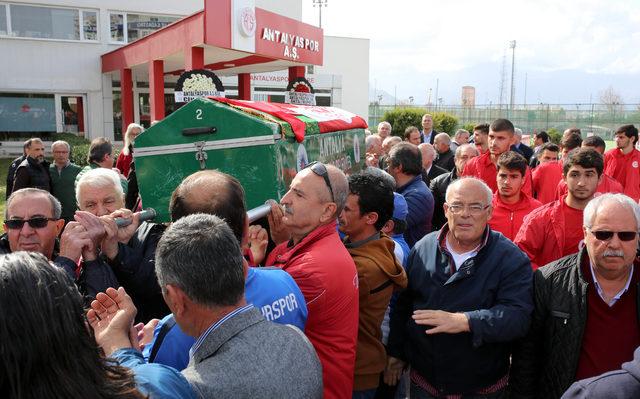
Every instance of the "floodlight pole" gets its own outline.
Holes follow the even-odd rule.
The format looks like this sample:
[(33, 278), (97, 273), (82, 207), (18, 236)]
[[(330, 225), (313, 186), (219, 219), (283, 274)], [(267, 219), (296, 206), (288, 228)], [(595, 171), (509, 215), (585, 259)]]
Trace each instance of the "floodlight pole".
[(314, 7), (316, 7), (317, 6), (319, 10), (319, 27), (322, 28), (322, 10), (323, 6), (326, 7), (327, 7), (328, 0), (312, 0), (313, 6)]

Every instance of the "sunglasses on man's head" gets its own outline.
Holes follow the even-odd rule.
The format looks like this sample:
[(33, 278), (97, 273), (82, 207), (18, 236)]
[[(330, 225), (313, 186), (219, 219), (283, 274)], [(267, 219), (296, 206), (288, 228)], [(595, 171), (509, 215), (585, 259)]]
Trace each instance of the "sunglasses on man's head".
[(315, 174), (323, 178), (330, 192), (332, 201), (334, 201), (334, 196), (332, 188), (326, 167), (322, 162), (314, 161), (306, 166), (305, 169), (308, 168), (312, 170)]
[(592, 231), (593, 235), (600, 241), (607, 241), (612, 239), (614, 235), (617, 235), (620, 241), (630, 241), (636, 238), (637, 232), (633, 231), (627, 231), (619, 232), (607, 231), (601, 230), (603, 231)]
[(59, 220), (54, 218), (40, 217), (35, 217), (27, 220), (21, 219), (10, 219), (4, 221), (5, 226), (9, 229), (22, 229), (26, 222), (30, 227), (35, 229), (39, 228), (43, 228), (47, 226), (49, 221), (55, 221)]

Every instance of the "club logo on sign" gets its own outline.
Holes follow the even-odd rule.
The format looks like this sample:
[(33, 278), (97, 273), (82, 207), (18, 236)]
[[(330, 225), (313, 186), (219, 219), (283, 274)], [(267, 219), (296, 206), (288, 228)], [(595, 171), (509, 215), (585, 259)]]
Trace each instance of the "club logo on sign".
[(255, 12), (253, 8), (249, 7), (246, 7), (241, 10), (239, 18), (240, 26), (241, 33), (246, 37), (250, 37), (255, 35), (256, 27), (257, 26)]

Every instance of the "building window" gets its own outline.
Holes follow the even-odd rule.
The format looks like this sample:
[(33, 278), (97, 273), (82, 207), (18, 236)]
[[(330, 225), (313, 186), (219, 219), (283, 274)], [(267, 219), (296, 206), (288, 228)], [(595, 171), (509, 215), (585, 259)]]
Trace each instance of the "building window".
[(125, 42), (124, 31), (124, 14), (114, 13), (110, 13), (110, 21), (111, 41), (116, 42)]
[(6, 35), (8, 34), (7, 25), (7, 18), (6, 14), (7, 6), (3, 4), (0, 4), (0, 35)]
[(88, 11), (84, 10), (80, 12), (82, 15), (83, 27), (82, 32), (83, 36), (82, 39), (85, 40), (98, 41), (98, 19), (96, 11)]
[(179, 19), (176, 17), (156, 16), (136, 14), (128, 14), (127, 15), (127, 23), (128, 43), (146, 36), (153, 32), (170, 24)]
[(136, 14), (116, 12), (110, 12), (110, 19), (111, 41), (118, 43), (129, 43), (146, 36), (161, 28), (162, 28), (178, 20), (181, 17)]
[(53, 94), (48, 94), (0, 93), (0, 133), (19, 135), (21, 133), (56, 132), (55, 100)]
[(57, 8), (38, 6), (11, 4), (0, 4), (0, 34), (15, 37), (42, 39), (98, 41), (97, 28), (98, 24), (97, 17), (97, 11), (90, 11), (68, 8)]

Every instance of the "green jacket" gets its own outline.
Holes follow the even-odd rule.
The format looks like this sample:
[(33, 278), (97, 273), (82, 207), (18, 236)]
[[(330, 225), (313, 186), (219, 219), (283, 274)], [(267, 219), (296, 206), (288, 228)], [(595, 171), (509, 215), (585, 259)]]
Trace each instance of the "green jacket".
[(61, 202), (62, 208), (62, 217), (67, 222), (73, 219), (74, 214), (77, 209), (77, 203), (75, 195), (75, 180), (82, 168), (70, 162), (60, 171), (53, 162), (49, 167), (52, 185), (52, 189), (51, 193)]

